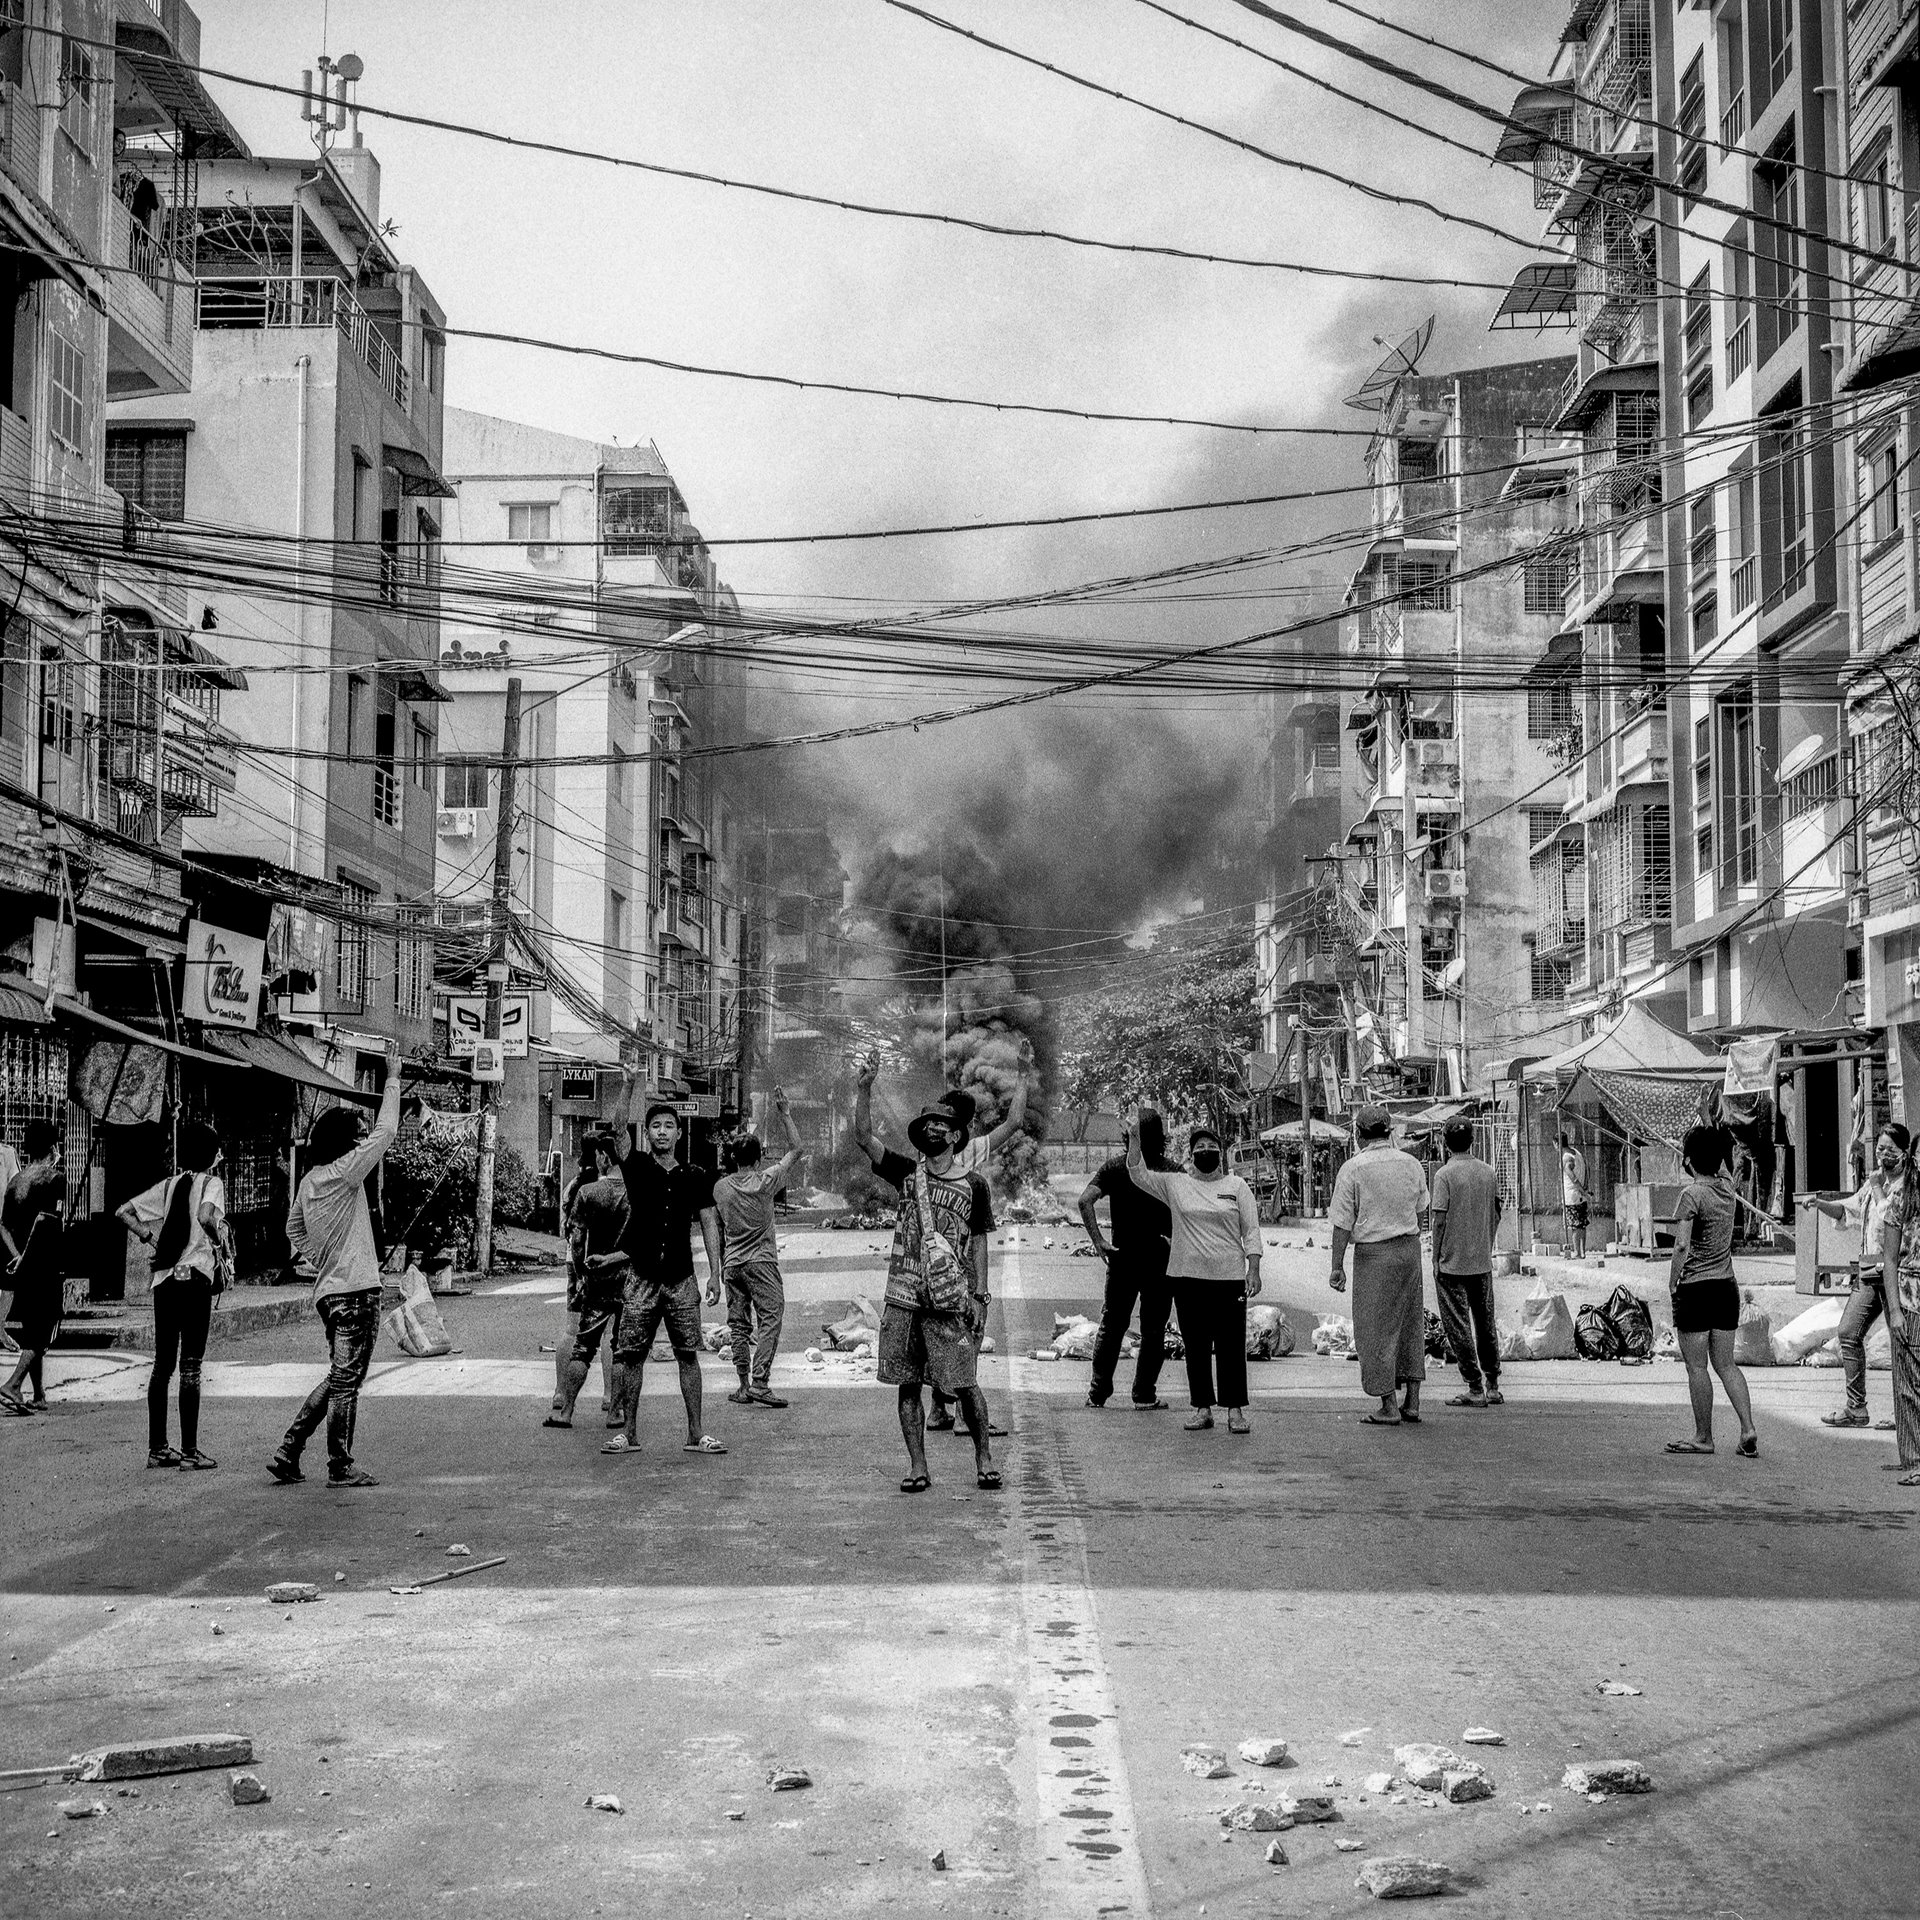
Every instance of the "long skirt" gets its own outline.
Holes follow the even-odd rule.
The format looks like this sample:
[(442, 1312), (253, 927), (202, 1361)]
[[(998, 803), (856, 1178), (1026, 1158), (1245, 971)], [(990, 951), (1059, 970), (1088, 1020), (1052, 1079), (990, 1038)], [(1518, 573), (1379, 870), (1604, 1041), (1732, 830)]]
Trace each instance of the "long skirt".
[(1359, 1358), (1363, 1392), (1381, 1399), (1394, 1393), (1401, 1384), (1425, 1380), (1424, 1311), (1420, 1238), (1415, 1234), (1372, 1243), (1354, 1243), (1353, 1292), (1354, 1343)]

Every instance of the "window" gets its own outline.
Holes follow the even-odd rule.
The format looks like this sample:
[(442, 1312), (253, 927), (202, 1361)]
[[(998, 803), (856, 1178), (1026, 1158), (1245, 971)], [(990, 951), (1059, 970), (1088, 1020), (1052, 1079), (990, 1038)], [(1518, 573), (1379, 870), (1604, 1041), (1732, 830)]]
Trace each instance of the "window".
[(1723, 885), (1747, 885), (1757, 883), (1759, 864), (1759, 806), (1755, 710), (1751, 687), (1742, 687), (1722, 696), (1716, 705), (1718, 723), (1716, 760), (1720, 868)]
[(1791, 388), (1777, 426), (1763, 429), (1760, 440), (1760, 503), (1762, 534), (1763, 593), (1766, 605), (1772, 606), (1794, 595), (1807, 584), (1811, 543), (1808, 461), (1809, 433), (1807, 423), (1798, 416), (1798, 387)]
[(1856, 174), (1858, 185), (1858, 233), (1861, 244), (1873, 251), (1892, 251), (1898, 230), (1893, 214), (1893, 194), (1890, 139), (1883, 136)]
[(77, 457), (83, 455), (86, 449), (85, 360), (80, 348), (56, 327), (49, 331), (49, 431), (55, 439)]
[(1695, 428), (1702, 424), (1712, 409), (1714, 402), (1714, 372), (1712, 363), (1709, 358), (1690, 379), (1685, 394), (1685, 415), (1688, 428)]
[(602, 540), (608, 556), (665, 552), (673, 532), (674, 496), (669, 486), (643, 488), (625, 487), (607, 489), (602, 498)]
[(376, 899), (373, 890), (355, 883), (342, 874), (339, 879), (343, 907), (352, 918), (343, 919), (337, 930), (335, 980), (336, 999), (341, 1008), (354, 1011), (365, 1010), (368, 981), (369, 933), (366, 920)]
[(1755, 601), (1758, 578), (1757, 534), (1758, 512), (1756, 477), (1751, 468), (1751, 456), (1743, 456), (1736, 468), (1729, 494), (1729, 517), (1730, 611), (1735, 617), (1747, 611)]
[(1312, 735), (1311, 766), (1317, 770), (1338, 771), (1341, 763), (1341, 721), (1338, 711), (1333, 709), (1319, 709), (1315, 715)]
[(1707, 158), (1705, 140), (1707, 113), (1703, 53), (1697, 53), (1680, 78), (1677, 131), (1680, 137), (1678, 180), (1684, 200), (1689, 207), (1704, 189), (1707, 171)]
[(77, 718), (74, 662), (62, 654), (50, 651), (43, 661), (41, 669), (41, 715), (40, 742), (46, 750), (69, 757), (75, 750)]
[(353, 454), (351, 538), (356, 542), (366, 538), (370, 530), (368, 503), (370, 497), (372, 468), (368, 458), (356, 447)]
[(1442, 468), (1441, 447), (1438, 441), (1405, 439), (1397, 442), (1399, 478), (1404, 482), (1430, 481), (1440, 477)]
[(1423, 560), (1402, 562), (1401, 585), (1405, 605), (1412, 610), (1451, 612), (1453, 605), (1452, 581), (1449, 563)]
[(1726, 295), (1726, 377), (1729, 385), (1746, 371), (1751, 362), (1753, 335), (1751, 296), (1751, 256), (1748, 250), (1749, 230), (1745, 222), (1740, 220), (1730, 231), (1723, 253), (1723, 285)]
[(379, 575), (380, 597), (388, 606), (398, 606), (400, 601), (400, 514), (397, 506), (391, 508), (383, 506), (380, 514), (379, 537)]
[(489, 803), (489, 764), (481, 759), (463, 757), (449, 759), (444, 766), (442, 805), (448, 808), (485, 808)]
[(804, 935), (807, 931), (809, 900), (805, 894), (788, 894), (779, 897), (776, 908), (775, 934), (786, 936)]
[(69, 39), (62, 42), (60, 82), (60, 123), (63, 130), (81, 152), (91, 158), (94, 150), (93, 128), (95, 87), (95, 71), (92, 51)]
[(1754, 119), (1758, 118), (1761, 111), (1791, 76), (1794, 63), (1794, 10), (1797, 0), (1759, 0), (1750, 10), (1754, 30), (1753, 63), (1755, 86)]
[(430, 791), (432, 782), (433, 735), (430, 726), (416, 717), (411, 724), (410, 784), (423, 791)]
[(1732, 7), (1722, 12), (1717, 24), (1719, 94), (1723, 102), (1720, 131), (1722, 143), (1735, 146), (1744, 136), (1747, 124), (1745, 90), (1746, 86), (1744, 25), (1740, 8)]
[[(402, 1018), (425, 1019), (429, 1011), (432, 945), (430, 939), (417, 934), (398, 931), (394, 941), (393, 1005), (395, 1013)], [(397, 917), (402, 924), (426, 924), (427, 910), (419, 908), (403, 909)]]
[(1710, 269), (1703, 269), (1687, 290), (1685, 298), (1683, 329), (1685, 364), (1691, 371), (1702, 359), (1710, 359), (1712, 339), (1712, 298)]
[(374, 736), (374, 761), (372, 787), (372, 813), (376, 824), (394, 830), (401, 826), (401, 788), (396, 774), (397, 696), (390, 677), (382, 675), (377, 685)]
[(532, 561), (548, 557), (548, 546), (552, 539), (553, 502), (510, 504), (507, 509), (509, 541), (526, 546), (526, 557)]
[(1569, 730), (1575, 724), (1574, 687), (1571, 677), (1557, 676), (1552, 678), (1531, 680), (1528, 685), (1527, 738), (1538, 741), (1551, 739)]
[(1798, 329), (1800, 296), (1800, 179), (1793, 126), (1789, 123), (1753, 176), (1757, 220), (1754, 245), (1759, 321), (1758, 359), (1761, 364)]
[(344, 749), (349, 758), (357, 754), (360, 749), (364, 735), (363, 719), (367, 684), (361, 675), (349, 675), (346, 682), (346, 715)]
[(1861, 474), (1862, 491), (1867, 503), (1866, 517), (1869, 546), (1874, 548), (1893, 538), (1900, 530), (1899, 465), (1896, 441), (1890, 437), (1869, 452), (1862, 461)]
[(1536, 1004), (1559, 1004), (1566, 1000), (1571, 990), (1574, 961), (1571, 957), (1556, 955), (1543, 957), (1535, 955), (1531, 961), (1530, 999)]
[(1695, 826), (1695, 857), (1697, 874), (1703, 877), (1711, 876), (1714, 866), (1712, 806), (1714, 788), (1712, 754), (1712, 720), (1706, 716), (1695, 721), (1692, 779), (1692, 796)]
[(1569, 555), (1560, 549), (1531, 556), (1525, 561), (1523, 603), (1527, 614), (1559, 616), (1563, 609), (1564, 590), (1570, 572)]
[(183, 432), (134, 432), (109, 428), (106, 439), (105, 479), (108, 486), (158, 520), (176, 522), (184, 520), (187, 435)]
[(437, 522), (421, 509), (416, 516), (416, 540), (414, 556), (415, 579), (430, 593), (438, 591), (441, 574), (441, 533)]

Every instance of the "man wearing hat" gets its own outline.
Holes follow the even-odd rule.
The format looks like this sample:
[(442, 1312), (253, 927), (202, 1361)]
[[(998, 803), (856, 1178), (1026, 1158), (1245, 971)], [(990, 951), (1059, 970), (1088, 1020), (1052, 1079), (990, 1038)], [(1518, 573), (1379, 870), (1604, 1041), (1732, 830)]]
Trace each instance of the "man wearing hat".
[(956, 1169), (953, 1151), (963, 1142), (973, 1106), (969, 1096), (953, 1094), (922, 1109), (906, 1128), (918, 1162), (886, 1148), (872, 1133), (871, 1092), (879, 1062), (870, 1056), (857, 1073), (854, 1136), (880, 1178), (896, 1188), (901, 1199), (889, 1263), (879, 1342), (879, 1379), (897, 1386), (900, 1425), (909, 1455), (909, 1475), (901, 1482), (902, 1492), (921, 1493), (931, 1486), (925, 1450), (926, 1417), (920, 1389), (929, 1384), (957, 1400), (974, 1445), (977, 1487), (994, 1491), (1003, 1483), (991, 1459), (987, 1403), (977, 1381), (977, 1354), (989, 1302), (986, 1236), (994, 1226), (988, 1189), (979, 1175)]
[(687, 1421), (686, 1452), (723, 1455), (726, 1446), (703, 1431), (700, 1294), (693, 1263), (691, 1234), (697, 1224), (706, 1252), (709, 1270), (708, 1303), (718, 1303), (723, 1267), (712, 1175), (675, 1157), (681, 1130), (678, 1108), (656, 1100), (645, 1111), (646, 1154), (635, 1153), (630, 1126), (616, 1127), (607, 1143), (627, 1190), (628, 1220), (618, 1246), (630, 1265), (615, 1347), (615, 1397), (625, 1416), (624, 1431), (606, 1442), (601, 1452), (625, 1456), (638, 1452), (637, 1418), (645, 1357), (664, 1323), (676, 1361)]
[(1419, 1399), (1424, 1373), (1424, 1300), (1420, 1235), (1430, 1198), (1424, 1169), (1418, 1160), (1393, 1145), (1391, 1115), (1377, 1105), (1360, 1108), (1354, 1123), (1359, 1150), (1342, 1165), (1336, 1178), (1330, 1210), (1333, 1231), (1331, 1287), (1338, 1293), (1347, 1287), (1345, 1261), (1348, 1245), (1353, 1246), (1354, 1346), (1360, 1362), (1363, 1391), (1379, 1401), (1377, 1410), (1362, 1417), (1370, 1424), (1389, 1426), (1420, 1422)]

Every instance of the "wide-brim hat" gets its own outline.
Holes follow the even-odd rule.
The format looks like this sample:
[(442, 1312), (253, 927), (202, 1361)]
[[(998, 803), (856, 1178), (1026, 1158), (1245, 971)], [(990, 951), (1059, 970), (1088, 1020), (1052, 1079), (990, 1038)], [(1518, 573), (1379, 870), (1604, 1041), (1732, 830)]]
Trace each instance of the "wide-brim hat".
[(942, 1100), (931, 1104), (921, 1110), (907, 1125), (907, 1137), (916, 1150), (924, 1153), (928, 1151), (924, 1136), (925, 1126), (931, 1122), (938, 1121), (954, 1131), (964, 1134), (967, 1124), (946, 1101)]
[(958, 1089), (948, 1089), (941, 1094), (937, 1104), (947, 1109), (963, 1131), (970, 1130), (977, 1113), (977, 1103), (973, 1095)]

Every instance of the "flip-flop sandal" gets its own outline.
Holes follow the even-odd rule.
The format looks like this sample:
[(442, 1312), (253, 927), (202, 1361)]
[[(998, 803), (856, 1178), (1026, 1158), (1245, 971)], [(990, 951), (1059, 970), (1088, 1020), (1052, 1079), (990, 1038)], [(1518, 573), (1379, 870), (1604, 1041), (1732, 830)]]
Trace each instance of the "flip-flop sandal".
[(917, 1475), (904, 1478), (900, 1484), (900, 1492), (908, 1494), (916, 1494), (929, 1490), (932, 1483), (928, 1475)]
[(1865, 1412), (1856, 1414), (1843, 1410), (1836, 1410), (1820, 1415), (1821, 1423), (1834, 1428), (1866, 1428), (1871, 1424)]
[(1447, 1398), (1444, 1404), (1449, 1407), (1465, 1407), (1483, 1409), (1491, 1404), (1483, 1397), (1462, 1394)]
[(1920, 1487), (1920, 1470), (1902, 1475), (1894, 1484), (1904, 1487)]
[(1717, 1450), (1712, 1446), (1703, 1446), (1691, 1441), (1683, 1442), (1671, 1441), (1665, 1443), (1664, 1452), (1674, 1455), (1711, 1455)]
[(603, 1443), (599, 1450), (601, 1454), (615, 1456), (637, 1456), (642, 1450), (637, 1443), (630, 1443), (623, 1437), (616, 1440), (611, 1440)]
[(543, 1420), (543, 1427), (564, 1430), (571, 1430), (573, 1424), (571, 1419), (557, 1417), (550, 1415)]
[(1000, 1490), (1003, 1485), (1002, 1474), (996, 1469), (988, 1469), (976, 1475), (976, 1487), (981, 1490)]
[(1409, 1409), (1403, 1409), (1401, 1415), (1401, 1423), (1406, 1424), (1421, 1424), (1422, 1416), (1417, 1410)]
[(32, 1418), (32, 1410), (24, 1404), (0, 1398), (0, 1415), (11, 1417)]
[(1397, 1427), (1403, 1424), (1403, 1416), (1397, 1416), (1390, 1419), (1374, 1413), (1361, 1416), (1361, 1423), (1382, 1427)]
[(1873, 1430), (1887, 1432), (1896, 1431), (1896, 1423), (1892, 1418), (1876, 1420), (1873, 1424)]
[(722, 1455), (728, 1451), (727, 1447), (709, 1435), (703, 1435), (698, 1442), (688, 1443), (682, 1448), (683, 1452), (712, 1455)]
[(1736, 1445), (1736, 1456), (1746, 1458), (1756, 1458), (1758, 1450), (1757, 1445), (1757, 1436), (1749, 1436), (1740, 1439)]
[(1227, 1430), (1232, 1434), (1244, 1436), (1250, 1434), (1250, 1423), (1244, 1415), (1230, 1413), (1227, 1418)]

